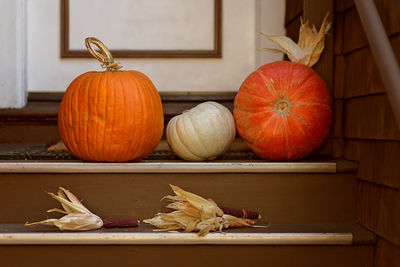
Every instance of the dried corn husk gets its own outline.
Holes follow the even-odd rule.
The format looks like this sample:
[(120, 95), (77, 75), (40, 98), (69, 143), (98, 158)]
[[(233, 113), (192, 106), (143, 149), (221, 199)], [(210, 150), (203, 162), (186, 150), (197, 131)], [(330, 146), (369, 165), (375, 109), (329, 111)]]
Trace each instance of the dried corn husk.
[(331, 22), (327, 22), (328, 14), (324, 17), (319, 33), (316, 29), (314, 25), (311, 27), (309, 26), (309, 22), (303, 23), (303, 20), (301, 18), (301, 25), (299, 35), (299, 40), (297, 44), (288, 37), (284, 36), (272, 36), (262, 33), (260, 33), (270, 40), (278, 45), (279, 47), (275, 49), (271, 48), (263, 48), (262, 50), (273, 52), (282, 52), (288, 55), (289, 59), (293, 62), (301, 63), (310, 67), (317, 63), (322, 52), (324, 48), (324, 40), (325, 36), (328, 32), (331, 26)]
[(49, 147), (48, 146), (47, 152), (62, 153), (68, 153), (69, 151), (67, 147), (65, 145), (63, 141), (59, 141), (58, 143)]
[(239, 218), (225, 214), (222, 211), (213, 200), (209, 199), (207, 200), (195, 194), (185, 191), (177, 186), (170, 185), (176, 195), (174, 196), (169, 195), (163, 198), (172, 202), (165, 207), (175, 209), (175, 211), (168, 213), (157, 213), (155, 217), (150, 219), (144, 220), (144, 222), (151, 224), (158, 228), (154, 231), (173, 231), (182, 230), (186, 232), (198, 231), (198, 235), (203, 236), (212, 231), (220, 231), (232, 227), (237, 227), (250, 226), (254, 224), (254, 220)]
[(37, 222), (31, 223), (26, 222), (24, 226), (29, 226), (33, 227), (40, 224), (47, 225), (52, 225), (57, 227), (61, 230), (85, 231), (88, 230), (98, 229), (103, 226), (103, 222), (101, 218), (91, 212), (80, 202), (76, 196), (69, 191), (61, 187), (60, 187), (56, 196), (54, 193), (48, 193), (51, 197), (59, 201), (64, 209), (63, 210), (56, 208), (48, 210), (47, 212), (57, 212), (62, 213), (66, 215), (59, 219), (49, 219)]

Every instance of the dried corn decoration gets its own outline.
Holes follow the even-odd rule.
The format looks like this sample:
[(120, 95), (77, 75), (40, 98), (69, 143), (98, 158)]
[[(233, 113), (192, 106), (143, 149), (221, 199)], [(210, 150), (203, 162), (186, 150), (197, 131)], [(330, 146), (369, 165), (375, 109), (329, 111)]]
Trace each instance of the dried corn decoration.
[(63, 141), (59, 141), (57, 144), (51, 145), (52, 146), (48, 147), (47, 152), (62, 153), (68, 153), (69, 151), (67, 147), (65, 145)]
[(212, 231), (220, 231), (232, 227), (239, 227), (250, 226), (254, 224), (253, 220), (241, 218), (226, 214), (221, 210), (213, 200), (209, 199), (207, 200), (195, 194), (183, 190), (177, 186), (170, 185), (176, 195), (174, 196), (169, 195), (162, 198), (169, 201), (172, 202), (165, 207), (176, 210), (169, 213), (157, 213), (155, 217), (151, 219), (144, 220), (144, 222), (151, 224), (158, 228), (154, 231), (173, 231), (182, 230), (186, 232), (198, 231), (198, 235), (203, 236)]
[(288, 37), (284, 36), (272, 36), (262, 33), (266, 37), (270, 40), (275, 43), (280, 47), (276, 48), (263, 48), (262, 50), (273, 52), (282, 52), (286, 54), (291, 61), (303, 64), (310, 67), (317, 63), (322, 52), (324, 48), (324, 39), (330, 28), (331, 24), (327, 20), (329, 14), (327, 14), (324, 19), (322, 23), (321, 27), (319, 31), (313, 26), (309, 26), (309, 22), (304, 23), (301, 17), (301, 25), (299, 33), (299, 39), (297, 44)]
[(31, 223), (26, 222), (25, 226), (33, 227), (39, 225), (39, 224), (56, 226), (61, 230), (65, 230), (82, 231), (98, 229), (103, 226), (103, 222), (101, 218), (91, 212), (80, 202), (76, 196), (69, 191), (61, 187), (60, 187), (57, 195), (53, 193), (48, 193), (50, 196), (60, 202), (64, 210), (56, 208), (48, 210), (47, 212), (58, 212), (66, 215), (59, 219), (49, 219), (37, 222)]

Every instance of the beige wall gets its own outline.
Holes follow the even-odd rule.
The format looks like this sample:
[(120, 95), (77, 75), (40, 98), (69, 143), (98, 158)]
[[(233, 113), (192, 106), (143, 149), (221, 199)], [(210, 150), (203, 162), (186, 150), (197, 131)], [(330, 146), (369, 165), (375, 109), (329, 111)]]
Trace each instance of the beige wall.
[[(141, 71), (146, 74), (152, 79), (159, 91), (236, 91), (244, 79), (258, 66), (265, 63), (281, 59), (283, 55), (278, 55), (257, 51), (257, 48), (270, 45), (259, 34), (260, 30), (272, 34), (284, 34), (284, 0), (223, 0), (223, 59), (131, 59), (123, 58), (119, 59), (125, 69), (133, 69)], [(80, 74), (92, 70), (100, 71), (99, 63), (94, 59), (60, 59), (59, 53), (60, 39), (60, 32), (59, 1), (49, 0), (28, 1), (28, 88), (29, 92), (48, 91), (63, 92), (71, 81)], [(82, 50), (84, 45), (82, 39)]]
[(26, 102), (26, 33), (26, 25), (25, 0), (1, 0), (0, 3), (0, 83), (0, 108), (20, 108), (24, 106)]

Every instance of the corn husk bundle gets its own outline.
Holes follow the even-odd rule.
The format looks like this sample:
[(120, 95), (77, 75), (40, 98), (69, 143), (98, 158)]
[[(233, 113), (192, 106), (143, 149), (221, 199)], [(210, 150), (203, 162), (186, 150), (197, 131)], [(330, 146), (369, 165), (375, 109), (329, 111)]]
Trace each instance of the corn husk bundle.
[(235, 227), (244, 227), (254, 225), (254, 220), (241, 218), (226, 214), (217, 205), (212, 199), (205, 199), (195, 194), (185, 191), (177, 186), (170, 185), (176, 195), (174, 196), (169, 195), (162, 198), (169, 201), (172, 202), (165, 207), (176, 210), (169, 213), (157, 213), (155, 217), (150, 219), (144, 220), (144, 222), (151, 224), (158, 228), (154, 231), (173, 231), (182, 230), (186, 232), (198, 231), (198, 235), (203, 236), (212, 231), (221, 231), (228, 228)]
[(79, 200), (76, 196), (69, 191), (61, 187), (60, 187), (57, 195), (53, 193), (48, 193), (50, 196), (60, 202), (64, 210), (56, 208), (48, 210), (47, 212), (58, 212), (66, 215), (59, 219), (49, 219), (37, 222), (30, 223), (26, 222), (25, 225), (26, 226), (34, 227), (40, 224), (45, 225), (57, 226), (61, 230), (65, 230), (82, 231), (98, 229), (103, 226), (103, 220), (98, 216), (89, 211)]
[(318, 32), (314, 25), (311, 27), (308, 21), (304, 24), (301, 17), (301, 25), (299, 33), (299, 39), (297, 44), (288, 37), (284, 36), (272, 36), (262, 33), (266, 37), (273, 42), (279, 46), (278, 48), (263, 48), (262, 50), (273, 52), (282, 52), (286, 54), (291, 61), (303, 64), (310, 67), (317, 63), (324, 48), (324, 40), (325, 36), (328, 32), (331, 26), (331, 23), (327, 21), (329, 13), (325, 16), (320, 29)]

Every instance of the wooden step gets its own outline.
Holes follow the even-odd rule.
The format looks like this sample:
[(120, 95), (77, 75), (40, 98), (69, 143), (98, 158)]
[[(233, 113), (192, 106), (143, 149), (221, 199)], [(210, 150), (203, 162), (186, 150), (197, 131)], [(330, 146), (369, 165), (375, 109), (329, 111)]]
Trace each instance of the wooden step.
[(303, 246), (299, 245), (285, 246), (268, 246), (228, 245), (224, 246), (204, 245), (175, 245), (171, 246), (159, 245), (66, 245), (26, 245), (10, 246), (0, 246), (1, 261), (3, 266), (10, 267), (33, 266), (55, 266), (59, 267), (86, 266), (106, 267), (115, 266), (151, 266), (198, 267), (207, 266), (214, 267), (229, 266), (233, 267), (254, 266), (293, 267), (359, 267), (372, 266), (375, 247), (366, 245), (354, 246), (329, 245), (325, 246)]
[(78, 162), (53, 161), (49, 162), (43, 161), (28, 162), (8, 161), (0, 161), (0, 173), (133, 173), (226, 173), (336, 173), (336, 162), (261, 162), (241, 161), (217, 162), (219, 161), (207, 162), (162, 161), (150, 161), (148, 160), (135, 163), (92, 163), (77, 161)]
[(189, 191), (214, 200), (220, 205), (259, 211), (262, 215), (261, 223), (308, 223), (355, 222), (355, 203), (356, 179), (355, 174), (338, 172), (337, 162), (286, 162), (278, 163), (254, 161), (225, 161), (194, 163), (179, 161), (148, 161), (118, 164), (108, 163), (86, 163), (79, 161), (0, 161), (0, 210), (4, 211), (0, 216), (0, 223), (17, 223), (41, 220), (47, 214), (43, 211), (59, 205), (44, 192), (56, 192), (59, 186), (69, 189), (80, 198), (91, 211), (105, 218), (130, 218), (145, 219), (164, 209), (165, 203), (158, 201), (164, 196), (172, 193), (169, 184), (177, 185)]
[[(0, 159), (0, 244), (1, 266), (45, 266), (49, 265), (66, 266), (272, 266), (348, 266), (355, 267), (367, 266), (373, 259), (375, 236), (355, 223), (356, 165), (348, 162), (336, 162), (324, 159), (314, 159), (298, 162), (266, 162), (253, 157), (245, 158), (230, 154), (216, 161), (195, 163), (181, 161), (166, 155), (151, 156), (146, 160), (136, 163), (113, 164), (109, 163), (86, 163), (72, 158), (68, 155), (57, 157), (45, 154), (35, 157), (25, 153), (22, 161), (18, 151), (14, 157), (11, 152)], [(45, 192), (57, 192), (59, 185), (67, 188), (77, 195), (92, 212), (103, 218), (147, 219), (160, 211), (166, 211), (164, 202), (158, 201), (164, 196), (172, 193), (169, 184), (174, 184), (207, 198), (212, 198), (220, 205), (259, 211), (263, 217), (256, 224), (267, 227), (230, 229), (223, 233), (212, 233), (204, 237), (199, 237), (194, 233), (165, 233), (153, 232), (153, 226), (142, 224), (137, 228), (107, 229), (85, 232), (62, 232), (53, 227), (41, 226), (32, 229), (22, 226), (25, 221), (36, 221), (51, 217), (45, 210), (60, 206), (57, 202), (49, 197)]]
[(39, 263), (52, 262), (58, 266), (67, 266), (71, 264), (78, 266), (120, 266), (134, 263), (138, 266), (218, 266), (340, 266), (365, 266), (372, 259), (373, 245), (376, 240), (375, 235), (355, 224), (290, 224), (282, 225), (272, 224), (267, 228), (250, 228), (230, 229), (223, 233), (211, 233), (204, 237), (199, 237), (193, 233), (162, 233), (152, 232), (152, 227), (148, 225), (141, 225), (137, 228), (125, 229), (104, 229), (87, 232), (61, 232), (53, 228), (42, 226), (32, 229), (25, 227), (20, 224), (1, 224), (0, 229), (0, 252), (4, 266), (22, 266), (29, 262), (30, 266), (39, 266)]
[(57, 227), (43, 226), (38, 226), (35, 228), (30, 228), (20, 224), (0, 224), (0, 245), (69, 245), (73, 244), (90, 245), (368, 245), (376, 243), (374, 234), (356, 224), (272, 224), (264, 225), (258, 224), (254, 227), (236, 228), (229, 229), (221, 233), (217, 232), (213, 232), (203, 237), (199, 236), (195, 233), (161, 232), (154, 231), (154, 227), (148, 224), (141, 223), (137, 228), (104, 228), (92, 231), (80, 232), (60, 231)]

